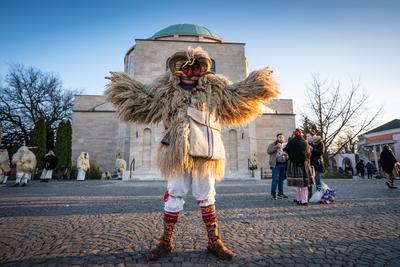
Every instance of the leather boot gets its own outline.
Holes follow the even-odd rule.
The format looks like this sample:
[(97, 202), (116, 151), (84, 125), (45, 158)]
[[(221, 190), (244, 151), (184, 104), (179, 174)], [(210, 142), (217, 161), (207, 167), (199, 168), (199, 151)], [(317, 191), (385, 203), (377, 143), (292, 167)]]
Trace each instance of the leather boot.
[(164, 231), (163, 235), (160, 239), (159, 243), (155, 248), (151, 250), (148, 256), (148, 260), (156, 260), (162, 257), (164, 257), (168, 255), (173, 249), (174, 248), (173, 243), (173, 235), (177, 221), (179, 213), (165, 212), (164, 215)]
[(232, 260), (235, 254), (225, 246), (219, 234), (219, 230), (216, 212), (214, 204), (210, 206), (204, 207), (201, 208), (203, 219), (205, 223), (208, 236), (208, 245), (207, 249), (214, 254), (220, 259), (225, 260)]

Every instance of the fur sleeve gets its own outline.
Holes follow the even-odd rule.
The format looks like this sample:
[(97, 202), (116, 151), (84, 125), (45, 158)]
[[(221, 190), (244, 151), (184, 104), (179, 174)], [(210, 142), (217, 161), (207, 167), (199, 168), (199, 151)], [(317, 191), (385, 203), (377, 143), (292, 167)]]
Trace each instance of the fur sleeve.
[(230, 125), (244, 125), (251, 119), (261, 113), (261, 108), (262, 104), (269, 100), (278, 96), (279, 95), (279, 91), (275, 82), (272, 76), (272, 71), (267, 68), (251, 73), (245, 80), (232, 84), (227, 84), (225, 88), (219, 88), (217, 98), (221, 102), (215, 106), (217, 106), (217, 113), (222, 123)]
[(161, 78), (153, 84), (149, 85), (145, 85), (135, 80), (125, 73), (122, 72), (118, 73), (113, 73), (113, 81), (107, 85), (105, 93), (107, 100), (115, 106), (118, 117), (124, 121), (143, 123), (158, 123), (161, 119), (162, 109), (162, 101), (160, 101), (160, 94), (156, 92), (157, 84), (164, 82), (167, 77), (163, 76), (164, 79)]

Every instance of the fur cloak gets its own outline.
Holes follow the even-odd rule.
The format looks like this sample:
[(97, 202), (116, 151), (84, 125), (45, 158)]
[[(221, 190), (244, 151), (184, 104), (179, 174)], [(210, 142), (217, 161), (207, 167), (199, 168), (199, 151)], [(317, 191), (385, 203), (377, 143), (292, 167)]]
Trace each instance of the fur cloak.
[(125, 160), (121, 158), (117, 158), (115, 162), (115, 168), (117, 171), (122, 172), (126, 170), (127, 166), (127, 164)]
[[(115, 105), (118, 116), (121, 120), (146, 124), (162, 122), (165, 128), (165, 133), (170, 135), (170, 145), (160, 144), (157, 161), (162, 175), (167, 178), (179, 176), (185, 172), (189, 172), (196, 176), (204, 177), (210, 170), (218, 181), (224, 176), (224, 160), (212, 160), (189, 156), (189, 119), (187, 115), (188, 106), (213, 114), (219, 123), (229, 125), (243, 125), (256, 116), (261, 113), (261, 105), (270, 99), (278, 96), (279, 92), (275, 82), (272, 77), (272, 71), (266, 68), (251, 73), (245, 80), (234, 84), (222, 76), (210, 73), (199, 78), (197, 88), (201, 90), (186, 91), (181, 88), (179, 77), (168, 71), (153, 83), (148, 85), (143, 84), (124, 73), (112, 73), (113, 77), (112, 81), (105, 92), (108, 101)], [(200, 48), (188, 48), (188, 54), (203, 56), (209, 56)]]
[(77, 168), (78, 170), (81, 169), (85, 171), (86, 171), (90, 168), (89, 155), (87, 152), (81, 152), (81, 153), (77, 160)]
[(18, 151), (13, 155), (12, 159), (12, 163), (16, 165), (16, 168), (17, 172), (24, 172), (31, 173), (35, 170), (37, 162), (36, 157), (33, 152), (30, 151), (28, 147), (24, 146), (23, 146), (18, 149)]
[(5, 149), (0, 149), (0, 176), (2, 175), (6, 175), (10, 170), (10, 161), (8, 151)]

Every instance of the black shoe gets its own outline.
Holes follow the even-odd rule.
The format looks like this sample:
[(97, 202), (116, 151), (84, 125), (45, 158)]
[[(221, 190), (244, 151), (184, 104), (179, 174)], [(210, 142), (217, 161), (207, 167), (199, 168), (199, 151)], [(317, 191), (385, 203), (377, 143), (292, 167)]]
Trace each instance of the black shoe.
[(289, 197), (284, 194), (278, 194), (278, 199), (286, 199)]
[(397, 189), (396, 185), (395, 187), (394, 184), (387, 181), (384, 183), (391, 189)]
[(40, 182), (45, 182), (45, 179), (41, 179)]
[(308, 206), (308, 203), (299, 203), (299, 205), (306, 206)]
[(12, 186), (16, 187), (20, 185), (20, 183), (16, 183)]
[(276, 194), (271, 194), (271, 199), (276, 200), (277, 199)]
[(44, 181), (48, 183), (49, 181), (49, 179), (47, 179)]
[(23, 182), (22, 187), (24, 187), (28, 184), (24, 183)]
[(300, 201), (299, 201), (295, 199), (292, 201), (298, 205), (300, 204)]

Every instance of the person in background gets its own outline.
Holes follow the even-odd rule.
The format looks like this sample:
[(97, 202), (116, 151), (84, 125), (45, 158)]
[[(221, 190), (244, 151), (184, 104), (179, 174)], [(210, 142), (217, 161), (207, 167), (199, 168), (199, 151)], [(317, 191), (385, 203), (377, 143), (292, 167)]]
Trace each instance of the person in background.
[(287, 185), (290, 186), (296, 187), (296, 197), (295, 202), (299, 205), (308, 205), (308, 189), (307, 187), (313, 183), (313, 171), (312, 167), (310, 163), (310, 158), (311, 154), (310, 147), (307, 142), (304, 138), (300, 129), (296, 129), (294, 132), (294, 137), (288, 143), (284, 150), (288, 154), (289, 160), (288, 159), (287, 176)]
[[(324, 154), (324, 145), (320, 136), (318, 136), (316, 130), (311, 130), (307, 135), (307, 142), (309, 143), (311, 152), (310, 162), (314, 169), (315, 173), (315, 178), (316, 190), (321, 190), (321, 175), (324, 171), (323, 152)], [(311, 198), (312, 194), (312, 187), (310, 184), (308, 187), (308, 195), (309, 199)]]
[[(283, 133), (278, 133), (276, 136), (276, 140), (268, 146), (267, 152), (270, 156), (269, 160), (269, 164), (272, 169), (271, 195), (272, 199), (278, 199), (288, 198), (283, 191), (283, 185), (286, 178), (286, 174), (287, 162), (288, 157), (287, 153), (283, 151), (283, 144), (285, 139)], [(276, 189), (278, 186), (278, 197), (276, 194)]]
[(363, 178), (365, 177), (365, 168), (364, 161), (362, 160), (360, 160), (356, 165), (357, 172), (360, 177)]
[(58, 162), (58, 160), (53, 151), (51, 150), (49, 150), (47, 154), (41, 159), (44, 164), (44, 168), (41, 175), (40, 180), (41, 178), (41, 182), (49, 182), (50, 179), (52, 179), (52, 175), (53, 171), (56, 167)]
[(28, 182), (28, 180), (30, 180), (32, 176), (34, 171), (35, 171), (37, 162), (36, 157), (33, 152), (29, 150), (30, 149), (26, 146), (21, 146), (18, 150), (13, 156), (12, 158), (12, 162), (16, 167), (16, 182), (13, 186), (19, 186), (21, 183), (21, 186), (26, 186)]
[(374, 170), (375, 172), (374, 168), (375, 169), (372, 163), (371, 162), (367, 162), (366, 167), (367, 171), (367, 175), (368, 179), (372, 179), (373, 178)]
[(393, 152), (390, 147), (391, 146), (385, 145), (381, 153), (380, 152), (380, 157), (379, 161), (382, 167), (383, 172), (384, 172), (389, 180), (385, 182), (387, 186), (391, 189), (397, 189), (397, 188), (394, 184), (394, 180), (395, 178), (393, 172), (395, 164), (398, 162)]
[(8, 152), (5, 145), (0, 143), (0, 186), (5, 186), (7, 182), (8, 176), (9, 171), (10, 173), (10, 161)]

